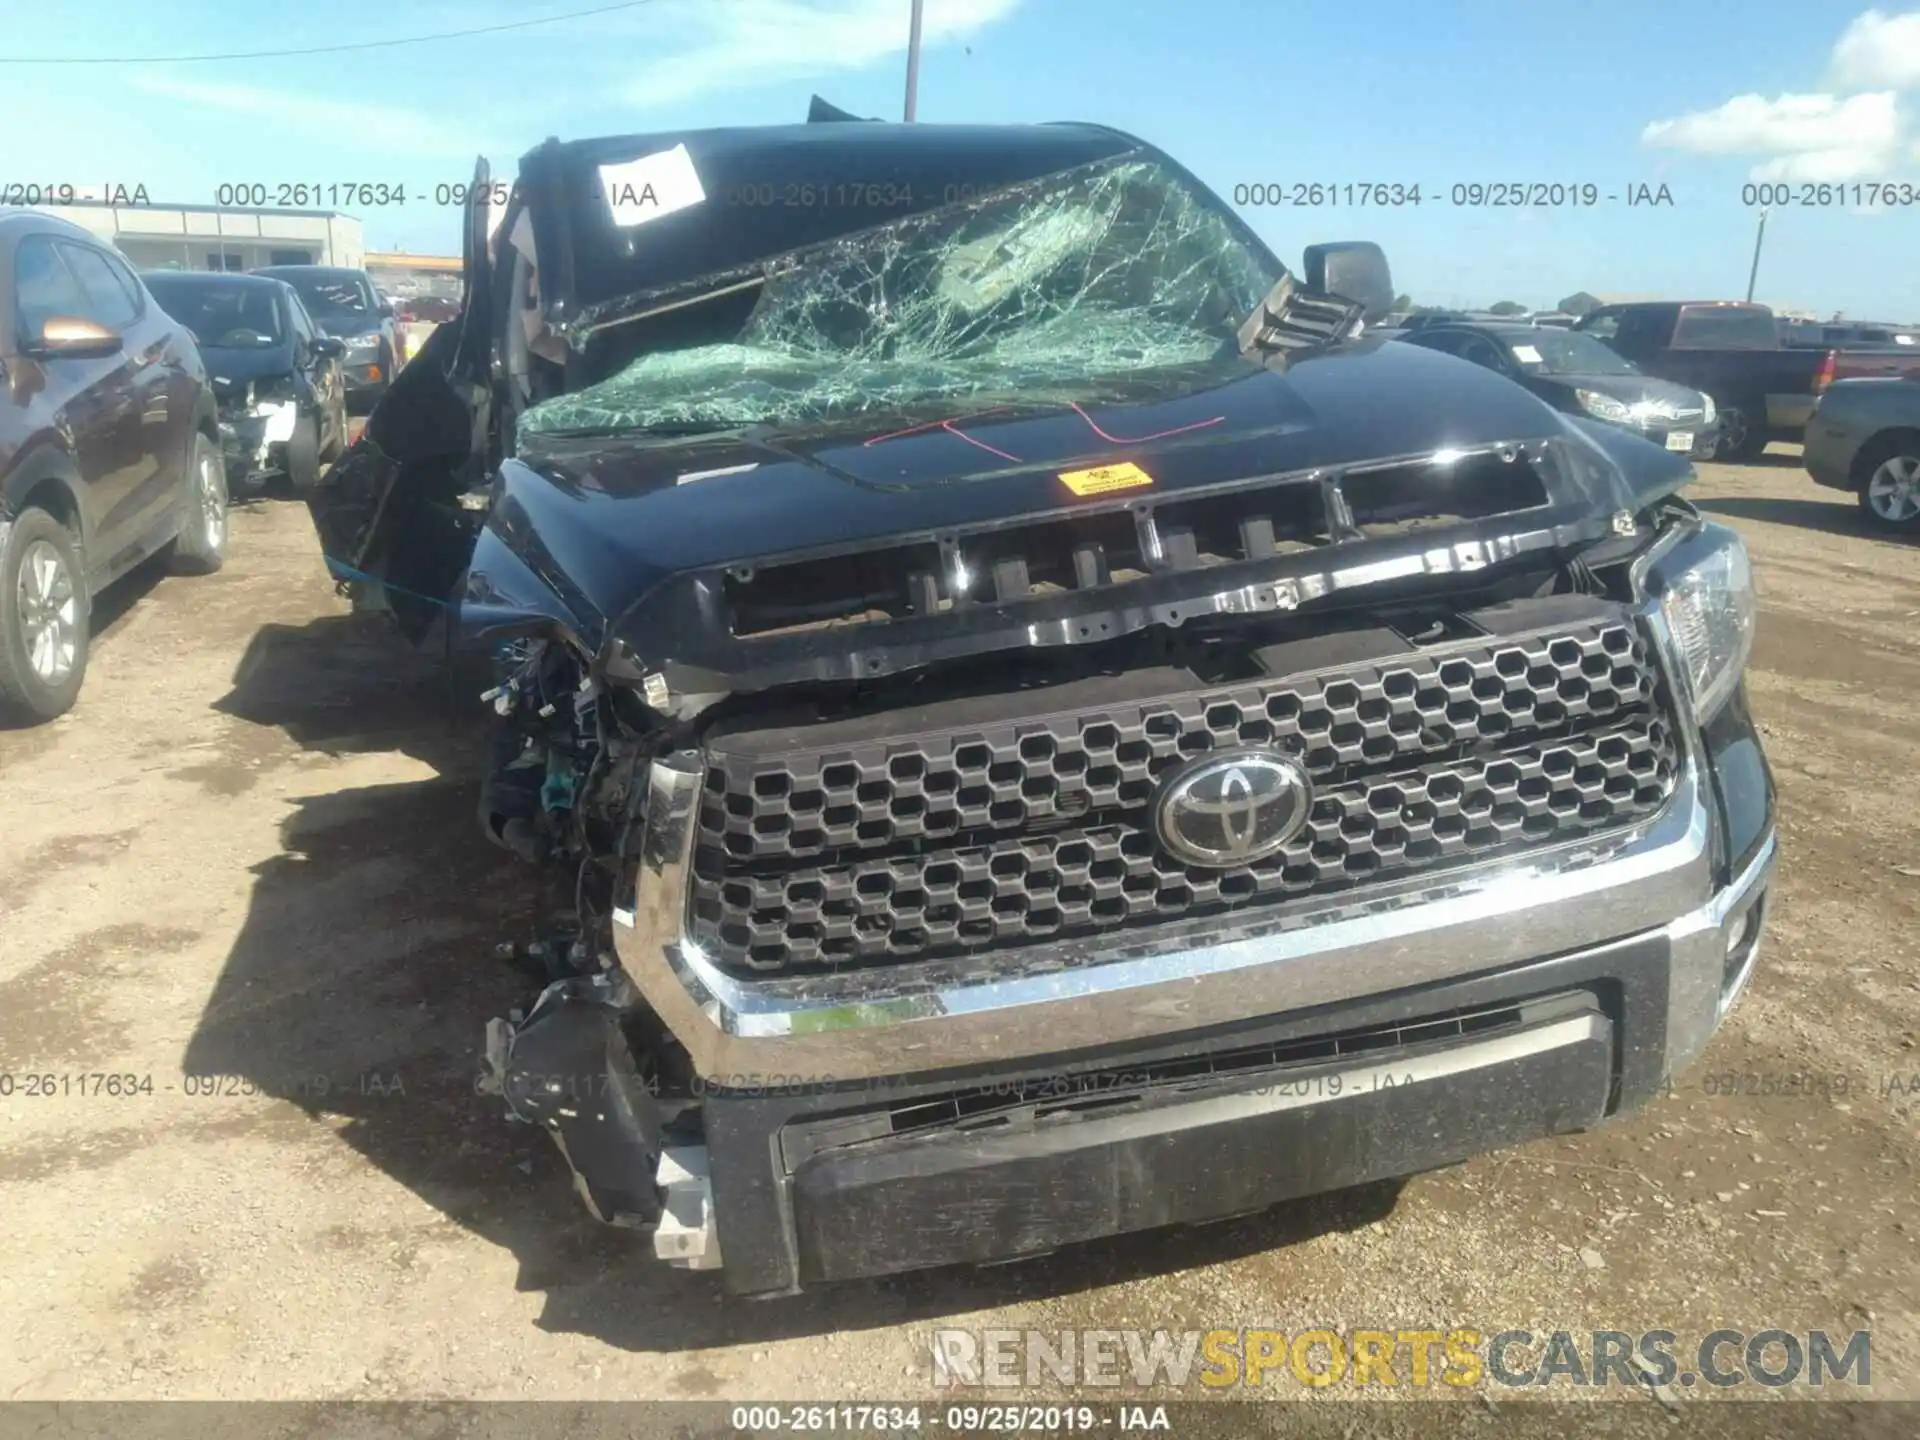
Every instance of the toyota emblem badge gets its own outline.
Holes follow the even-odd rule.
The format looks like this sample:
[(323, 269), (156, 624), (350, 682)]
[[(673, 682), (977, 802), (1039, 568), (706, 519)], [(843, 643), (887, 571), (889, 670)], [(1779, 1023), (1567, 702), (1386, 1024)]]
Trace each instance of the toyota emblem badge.
[(1284, 847), (1305, 826), (1311, 803), (1311, 785), (1301, 766), (1283, 754), (1257, 749), (1236, 749), (1206, 756), (1174, 772), (1165, 782), (1154, 810), (1156, 832), (1165, 850), (1186, 863), (1217, 868), (1243, 864), (1269, 856)]

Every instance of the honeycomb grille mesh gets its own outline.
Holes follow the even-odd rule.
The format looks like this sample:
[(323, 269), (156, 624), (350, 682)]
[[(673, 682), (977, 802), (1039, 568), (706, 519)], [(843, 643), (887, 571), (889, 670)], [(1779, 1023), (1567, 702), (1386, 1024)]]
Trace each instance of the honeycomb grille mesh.
[[(1626, 623), (1606, 622), (1550, 635), (1498, 640), (1303, 677), (1210, 687), (1090, 712), (1033, 714), (982, 727), (906, 735), (849, 748), (742, 755), (710, 750), (695, 841), (689, 933), (723, 968), (741, 976), (793, 974), (999, 950), (1314, 895), (1578, 836), (1650, 814), (1670, 795), (1678, 763), (1677, 741), (1656, 697), (1659, 684), (1643, 637)], [(1297, 758), (1313, 781), (1314, 799), (1305, 828), (1278, 854), (1231, 869), (1187, 866), (1164, 852), (1152, 832), (1149, 800), (1166, 772), (1216, 748), (1269, 745)]]

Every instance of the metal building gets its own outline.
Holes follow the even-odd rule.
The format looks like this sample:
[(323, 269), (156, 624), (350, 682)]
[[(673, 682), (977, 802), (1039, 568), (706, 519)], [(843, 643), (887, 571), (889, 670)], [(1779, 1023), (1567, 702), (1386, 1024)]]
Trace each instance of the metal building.
[(99, 201), (75, 200), (70, 203), (35, 207), (85, 228), (120, 251), (135, 268), (243, 271), (270, 264), (319, 264), (358, 267), (363, 263), (363, 221), (334, 211), (243, 208), (163, 204), (120, 206)]

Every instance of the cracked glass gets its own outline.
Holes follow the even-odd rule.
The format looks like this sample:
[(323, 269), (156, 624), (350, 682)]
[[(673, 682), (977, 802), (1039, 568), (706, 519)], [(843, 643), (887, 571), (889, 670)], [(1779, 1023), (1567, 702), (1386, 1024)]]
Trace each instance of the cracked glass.
[(1003, 403), (1087, 403), (1139, 393), (1144, 379), (1244, 365), (1233, 342), (1238, 325), (1283, 273), (1271, 256), (1245, 241), (1220, 208), (1159, 162), (1130, 155), (1081, 167), (768, 260), (761, 294), (740, 333), (724, 342), (642, 354), (606, 380), (534, 406), (520, 417), (520, 433), (720, 430), (756, 424), (791, 424), (940, 403), (960, 408)]

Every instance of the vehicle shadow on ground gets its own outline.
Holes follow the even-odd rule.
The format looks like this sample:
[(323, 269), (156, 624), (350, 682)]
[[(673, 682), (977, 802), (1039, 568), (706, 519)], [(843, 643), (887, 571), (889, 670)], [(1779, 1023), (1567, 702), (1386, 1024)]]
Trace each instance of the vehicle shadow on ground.
[(1758, 455), (1737, 463), (1752, 467), (1775, 469), (1797, 469), (1803, 467), (1803, 453), (1797, 445), (1792, 448), (1784, 450), (1767, 450)]
[[(91, 651), (90, 664), (111, 650), (115, 632), (137, 604), (150, 595), (171, 574), (166, 556), (157, 554), (148, 558), (91, 596), (88, 612), (88, 626)], [(0, 732), (32, 728), (45, 722), (0, 714)]]
[(91, 642), (96, 646), (111, 638), (112, 631), (132, 610), (137, 603), (150, 594), (170, 573), (166, 557), (157, 555), (147, 559), (92, 596), (89, 611), (89, 629)]
[(1753, 520), (1817, 530), (1836, 535), (1886, 541), (1908, 538), (1874, 526), (1862, 516), (1857, 503), (1837, 496), (1834, 500), (1735, 496), (1695, 499), (1694, 504), (1702, 511), (1727, 518)]
[(1379, 1220), (1394, 1207), (1398, 1185), (1376, 1185), (1210, 1226), (1097, 1243), (1013, 1266), (933, 1273), (761, 1302), (726, 1297), (718, 1275), (674, 1271), (653, 1260), (646, 1238), (598, 1225), (580, 1207), (559, 1151), (537, 1130), (507, 1123), (499, 1099), (475, 1093), (485, 1021), (530, 1000), (537, 986), (494, 952), (499, 942), (530, 937), (545, 916), (570, 910), (570, 889), (486, 842), (474, 814), (478, 727), (450, 725), (438, 657), (409, 651), (375, 615), (262, 628), (250, 645), (218, 710), (287, 735), (303, 750), (345, 755), (396, 751), (428, 766), (426, 777), (304, 795), (282, 825), (282, 852), (256, 865), (248, 915), (183, 1057), (184, 1074), (234, 1076), (295, 1106), (452, 1221), (517, 1257), (520, 1290), (545, 1292), (541, 1329), (588, 1335), (628, 1350), (661, 1352), (897, 1325), (1207, 1265)]

